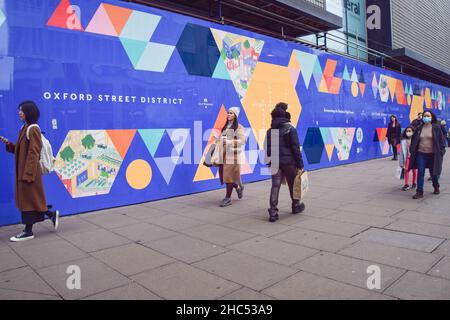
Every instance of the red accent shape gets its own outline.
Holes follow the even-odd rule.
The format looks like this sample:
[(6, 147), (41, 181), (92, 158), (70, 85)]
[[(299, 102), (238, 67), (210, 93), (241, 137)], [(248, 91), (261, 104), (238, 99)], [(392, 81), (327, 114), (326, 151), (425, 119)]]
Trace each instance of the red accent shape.
[(122, 158), (123, 160), (125, 156), (134, 137), (136, 132), (136, 130), (107, 130), (107, 133)]
[(69, 0), (61, 0), (59, 4), (48, 21), (47, 26), (62, 28), (71, 30), (84, 31), (84, 30)]
[(342, 83), (342, 79), (341, 78), (333, 77), (332, 80), (331, 85), (329, 87), (329, 93), (335, 94), (339, 94)]
[(404, 90), (403, 82), (401, 80), (397, 80), (396, 91), (395, 91), (397, 102), (398, 104), (405, 105), (407, 104), (406, 98)]
[(324, 76), (325, 81), (327, 85), (327, 86), (329, 93), (332, 86), (333, 81), (333, 77)]
[(327, 59), (326, 65), (324, 70), (323, 75), (325, 78), (329, 77), (333, 77), (334, 75), (337, 63), (337, 60)]
[(387, 128), (376, 128), (377, 133), (378, 137), (378, 138), (380, 142), (385, 140), (386, 138), (387, 132)]

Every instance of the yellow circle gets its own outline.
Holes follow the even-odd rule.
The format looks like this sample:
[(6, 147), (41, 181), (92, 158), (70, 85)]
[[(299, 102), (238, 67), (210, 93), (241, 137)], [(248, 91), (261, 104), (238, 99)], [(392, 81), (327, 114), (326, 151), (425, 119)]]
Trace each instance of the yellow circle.
[(127, 181), (129, 185), (133, 188), (137, 190), (141, 190), (146, 188), (150, 184), (152, 177), (152, 169), (147, 161), (139, 159), (134, 161), (127, 167), (126, 176)]
[(356, 82), (353, 82), (352, 85), (351, 90), (354, 97), (357, 97), (359, 92), (358, 85)]

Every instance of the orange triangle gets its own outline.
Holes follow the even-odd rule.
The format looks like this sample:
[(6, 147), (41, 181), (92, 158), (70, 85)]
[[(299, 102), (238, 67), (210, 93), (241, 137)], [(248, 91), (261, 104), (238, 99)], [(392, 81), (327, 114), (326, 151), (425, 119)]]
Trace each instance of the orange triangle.
[(376, 128), (377, 132), (378, 138), (380, 142), (385, 140), (386, 138), (387, 132), (387, 128)]
[(129, 18), (132, 13), (132, 10), (130, 9), (104, 3), (102, 4), (108, 15), (118, 35), (120, 35), (122, 30), (127, 22)]
[(339, 94), (339, 92), (341, 87), (342, 81), (342, 79), (335, 77), (332, 78), (331, 86), (329, 86), (329, 92), (333, 94)]
[(209, 180), (215, 179), (214, 175), (211, 169), (203, 165), (204, 159), (204, 157), (202, 156), (199, 166), (194, 177), (193, 182), (195, 182)]
[(327, 83), (325, 78), (323, 76), (319, 87), (319, 92), (327, 93), (329, 92), (328, 89)]
[(363, 96), (364, 96), (366, 85), (365, 83), (359, 83), (359, 87), (361, 91), (362, 95)]
[(195, 182), (199, 181), (210, 180), (215, 178), (213, 173), (211, 169), (203, 165), (204, 160), (204, 156), (211, 146), (215, 141), (214, 137), (219, 135), (226, 121), (227, 117), (227, 112), (224, 105), (222, 105), (219, 112), (214, 125), (213, 130), (210, 136), (207, 144), (203, 152), (203, 155), (201, 159), (193, 181)]
[(135, 135), (136, 131), (137, 130), (107, 130), (107, 133), (122, 158), (123, 160)]
[(333, 154), (334, 148), (334, 144), (326, 144), (325, 146), (326, 150), (329, 160), (330, 162)]

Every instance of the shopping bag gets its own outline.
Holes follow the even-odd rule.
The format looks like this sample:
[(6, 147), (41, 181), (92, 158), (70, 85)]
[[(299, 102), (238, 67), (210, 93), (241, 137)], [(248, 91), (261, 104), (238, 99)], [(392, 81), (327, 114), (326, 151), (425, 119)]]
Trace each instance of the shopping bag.
[(401, 180), (405, 179), (405, 170), (403, 167), (402, 170), (401, 174), (400, 179), (403, 179)]
[(212, 166), (218, 166), (221, 164), (223, 164), (223, 158), (221, 155), (222, 149), (220, 144), (216, 144), (214, 149), (212, 153), (210, 162)]
[(307, 172), (300, 169), (294, 181), (293, 192), (293, 198), (296, 200), (300, 200), (304, 198), (309, 189), (309, 180)]
[(402, 173), (403, 167), (402, 169), (399, 165), (399, 167), (397, 167), (395, 175), (397, 179), (402, 179)]

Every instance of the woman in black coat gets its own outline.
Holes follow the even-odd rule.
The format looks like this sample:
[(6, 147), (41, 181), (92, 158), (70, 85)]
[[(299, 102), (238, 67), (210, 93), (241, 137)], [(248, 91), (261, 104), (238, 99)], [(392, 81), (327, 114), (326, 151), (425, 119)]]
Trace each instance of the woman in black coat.
[(426, 168), (429, 168), (431, 177), (433, 182), (434, 194), (440, 194), (439, 178), (442, 172), (443, 158), (446, 150), (445, 147), (445, 139), (440, 125), (437, 121), (436, 117), (432, 111), (425, 111), (423, 115), (423, 124), (416, 129), (412, 138), (410, 149), (411, 155), (410, 161), (412, 169), (418, 169), (418, 176), (417, 189), (416, 194), (412, 197), (415, 199), (423, 198), (424, 188), (424, 178)]
[(391, 119), (391, 120), (388, 126), (387, 134), (387, 138), (389, 142), (389, 143), (392, 147), (393, 153), (393, 159), (391, 160), (397, 160), (398, 155), (397, 150), (397, 145), (400, 143), (401, 139), (401, 126), (396, 116), (392, 114)]

